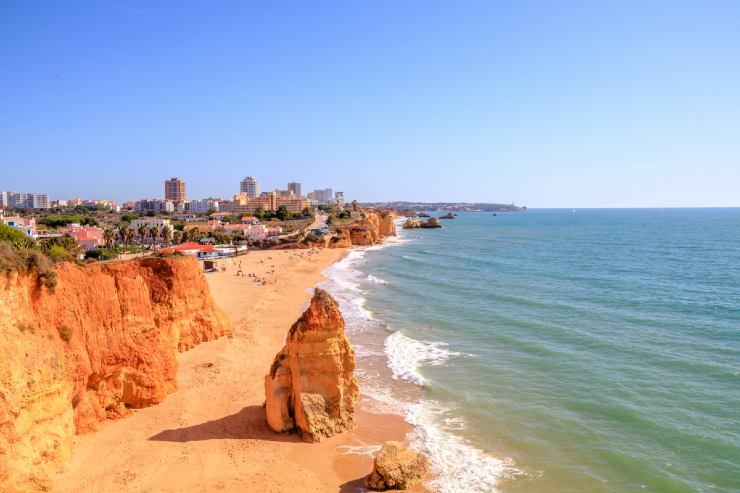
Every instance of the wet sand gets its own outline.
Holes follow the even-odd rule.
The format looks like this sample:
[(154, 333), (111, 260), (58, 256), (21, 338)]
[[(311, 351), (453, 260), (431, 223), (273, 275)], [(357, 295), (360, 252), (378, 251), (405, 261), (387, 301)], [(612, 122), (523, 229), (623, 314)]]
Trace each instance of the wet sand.
[[(372, 469), (372, 454), (384, 440), (403, 440), (410, 428), (399, 416), (373, 414), (359, 410), (356, 416), (357, 429), (317, 444), (304, 444), (297, 436), (273, 433), (267, 426), (264, 415), (264, 377), (274, 356), (283, 345), (288, 328), (307, 305), (313, 287), (324, 279), (321, 272), (344, 254), (343, 250), (323, 250), (311, 255), (305, 250), (251, 252), (235, 260), (219, 261), (227, 270), (206, 274), (212, 295), (234, 324), (234, 336), (199, 345), (179, 358), (178, 390), (160, 404), (133, 412), (126, 418), (106, 423), (98, 432), (78, 437), (73, 457), (65, 472), (55, 479), (55, 492), (97, 491), (173, 492), (178, 491), (258, 491), (262, 492), (363, 491), (362, 480)], [(239, 261), (245, 276), (236, 276)]]

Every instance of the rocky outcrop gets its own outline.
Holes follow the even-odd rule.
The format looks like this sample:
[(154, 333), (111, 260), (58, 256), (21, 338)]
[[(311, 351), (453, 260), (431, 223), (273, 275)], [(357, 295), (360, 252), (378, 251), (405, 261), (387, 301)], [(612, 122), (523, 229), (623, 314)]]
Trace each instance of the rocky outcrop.
[(49, 472), (58, 468), (71, 453), (74, 434), (94, 431), (100, 421), (125, 415), (128, 409), (157, 404), (176, 388), (177, 352), (188, 349), (199, 343), (232, 333), (226, 315), (212, 301), (206, 281), (197, 262), (191, 257), (172, 257), (79, 266), (67, 262), (56, 267), (57, 284), (53, 294), (32, 276), (20, 273), (0, 275), (0, 386), (0, 481), (3, 491), (28, 491), (49, 489)]
[(357, 381), (354, 374), (355, 358), (353, 350), (344, 333), (344, 322), (336, 302), (327, 292), (317, 288), (308, 308), (289, 330), (285, 346), (276, 356), (265, 380), (265, 406), (268, 425), (276, 432), (298, 431), (304, 441), (314, 442), (351, 428), (353, 424), (353, 414), (359, 392)]
[(440, 219), (436, 217), (431, 217), (425, 221), (422, 221), (418, 219), (410, 218), (402, 225), (403, 229), (410, 229), (425, 228), (429, 229), (440, 228), (442, 227)]
[(426, 458), (420, 453), (407, 449), (402, 442), (390, 441), (384, 444), (374, 459), (373, 471), (365, 480), (365, 486), (374, 490), (406, 489), (414, 483), (418, 481), (427, 473), (428, 465)]
[(363, 218), (360, 220), (347, 225), (339, 229), (336, 236), (329, 240), (329, 247), (336, 248), (351, 246), (368, 246), (382, 243), (387, 236), (396, 236), (395, 216), (394, 212), (387, 210), (366, 209), (362, 211)]
[(454, 219), (455, 217), (455, 215), (451, 212), (448, 213), (442, 216), (440, 216), (440, 219)]

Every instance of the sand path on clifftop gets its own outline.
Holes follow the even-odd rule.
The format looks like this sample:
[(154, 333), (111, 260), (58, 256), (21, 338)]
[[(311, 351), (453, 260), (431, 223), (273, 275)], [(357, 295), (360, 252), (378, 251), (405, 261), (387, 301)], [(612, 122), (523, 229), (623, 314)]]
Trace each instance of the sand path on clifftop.
[(321, 271), (343, 255), (341, 250), (323, 250), (309, 260), (308, 251), (251, 252), (240, 258), (245, 275), (252, 273), (267, 280), (267, 285), (257, 285), (251, 277), (235, 277), (236, 267), (227, 261), (228, 271), (207, 275), (213, 298), (232, 320), (235, 334), (233, 339), (225, 338), (200, 345), (179, 357), (178, 390), (161, 404), (136, 411), (124, 419), (107, 423), (98, 432), (78, 437), (73, 456), (66, 472), (55, 478), (55, 491), (117, 491), (157, 492), (164, 491), (241, 491), (280, 492), (338, 491), (341, 480), (333, 471), (331, 449), (323, 445), (304, 444), (294, 435), (279, 435), (267, 430), (264, 414), (264, 377), (274, 356), (283, 345), (287, 330), (311, 297), (307, 290), (322, 280)]

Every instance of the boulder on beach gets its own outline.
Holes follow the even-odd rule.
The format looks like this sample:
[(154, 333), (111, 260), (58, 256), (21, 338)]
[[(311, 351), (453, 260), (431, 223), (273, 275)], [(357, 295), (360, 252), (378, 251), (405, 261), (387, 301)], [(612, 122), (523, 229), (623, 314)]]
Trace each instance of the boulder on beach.
[(390, 441), (385, 443), (375, 457), (373, 470), (365, 480), (365, 486), (370, 489), (382, 491), (392, 489), (405, 489), (422, 478), (428, 472), (428, 464), (425, 456), (418, 452), (408, 449), (402, 442)]
[(265, 406), (268, 425), (276, 432), (298, 431), (304, 441), (315, 442), (347, 430), (353, 426), (353, 412), (359, 396), (358, 384), (354, 374), (355, 366), (354, 351), (344, 333), (344, 322), (337, 303), (327, 292), (317, 288), (308, 308), (289, 330), (285, 347), (276, 355), (265, 381)]

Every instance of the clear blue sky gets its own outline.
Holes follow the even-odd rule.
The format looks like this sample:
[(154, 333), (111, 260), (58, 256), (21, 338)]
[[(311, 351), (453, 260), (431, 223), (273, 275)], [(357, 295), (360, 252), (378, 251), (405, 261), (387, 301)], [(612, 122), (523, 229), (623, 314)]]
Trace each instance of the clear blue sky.
[(48, 192), (53, 198), (88, 197), (123, 199), (162, 196), (164, 179), (175, 175), (187, 180), (189, 198), (232, 195), (245, 174), (259, 177), (264, 190), (301, 180), (304, 190), (329, 186), (359, 200), (425, 200), (511, 202), (535, 207), (740, 206), (740, 1), (478, 1), (374, 1), (192, 1), (163, 2), (151, 1), (0, 2), (0, 189)]

